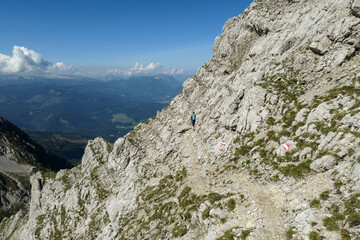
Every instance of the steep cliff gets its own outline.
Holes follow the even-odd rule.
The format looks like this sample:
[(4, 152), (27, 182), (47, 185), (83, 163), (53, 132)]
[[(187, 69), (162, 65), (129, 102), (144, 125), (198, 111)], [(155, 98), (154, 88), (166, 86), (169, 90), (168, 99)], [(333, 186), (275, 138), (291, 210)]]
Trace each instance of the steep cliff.
[[(36, 174), (32, 178), (32, 193), (29, 213), (20, 212), (15, 216), (2, 222), (0, 227), (1, 237), (13, 239), (257, 239), (359, 239), (360, 231), (360, 54), (360, 0), (282, 0), (278, 1), (255, 0), (244, 13), (227, 21), (220, 36), (216, 38), (212, 58), (184, 83), (182, 92), (163, 110), (112, 145), (100, 138), (89, 142), (80, 165), (74, 169), (62, 171), (55, 175)], [(194, 111), (199, 119), (195, 131), (191, 130), (190, 115)]]
[(62, 168), (69, 168), (72, 166), (66, 160), (47, 152), (39, 145), (32, 141), (30, 137), (8, 121), (0, 117), (0, 222), (5, 217), (17, 212), (18, 210), (28, 208), (29, 197), (31, 188), (30, 181), (30, 176), (40, 170), (45, 171), (58, 170)]

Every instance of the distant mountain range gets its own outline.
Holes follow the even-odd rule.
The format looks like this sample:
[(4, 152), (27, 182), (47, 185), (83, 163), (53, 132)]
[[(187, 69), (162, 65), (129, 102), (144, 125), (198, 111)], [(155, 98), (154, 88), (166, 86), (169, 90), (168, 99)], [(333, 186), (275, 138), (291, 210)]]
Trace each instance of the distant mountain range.
[(126, 133), (140, 122), (155, 115), (157, 110), (162, 110), (181, 89), (182, 82), (170, 76), (164, 75), (136, 77), (105, 81), (75, 76), (51, 76), (31, 77), (8, 75), (0, 77), (0, 113), (21, 128), (29, 131), (78, 133), (104, 137), (109, 140), (114, 140)]

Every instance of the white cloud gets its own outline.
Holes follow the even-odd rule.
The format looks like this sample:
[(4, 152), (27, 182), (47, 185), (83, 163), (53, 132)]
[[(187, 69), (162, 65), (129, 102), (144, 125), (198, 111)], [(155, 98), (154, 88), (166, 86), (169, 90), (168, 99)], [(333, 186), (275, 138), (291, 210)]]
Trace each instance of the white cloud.
[(155, 70), (157, 70), (163, 66), (158, 62), (156, 63), (152, 63), (152, 61), (149, 65), (145, 66), (136, 62), (135, 66), (127, 70), (121, 70), (117, 68), (107, 70), (107, 74), (114, 75), (118, 75), (131, 76), (134, 74), (144, 74), (159, 73)]
[(161, 74), (172, 75), (180, 75), (184, 74), (184, 70), (183, 69), (179, 69), (179, 70), (175, 68), (173, 69), (166, 70), (160, 73), (163, 73)]
[(179, 69), (181, 70), (177, 70), (175, 74), (180, 75), (184, 74), (184, 69)]
[(122, 72), (120, 69), (114, 68), (116, 69), (109, 69), (107, 70), (107, 74), (111, 74), (112, 76), (112, 74), (116, 75), (123, 74), (123, 70)]
[(52, 64), (48, 61), (44, 60), (42, 56), (38, 53), (33, 50), (18, 46), (13, 46), (12, 57), (4, 54), (0, 54), (0, 73), (6, 74), (27, 73), (31, 72), (44, 73), (72, 73), (74, 70), (71, 65), (66, 65), (62, 62), (57, 62), (59, 63)]
[(73, 70), (73, 66), (71, 65), (66, 65), (62, 62), (57, 62), (59, 63), (56, 63), (48, 67), (48, 71), (54, 72), (58, 72), (71, 71)]
[[(67, 65), (62, 62), (58, 62), (54, 64), (46, 60), (38, 53), (32, 50), (22, 46), (13, 46), (12, 56), (5, 55), (0, 53), (0, 74), (32, 73), (41, 74), (66, 74), (70, 75), (72, 74), (82, 76), (90, 76), (94, 77), (102, 75), (100, 73), (91, 71), (84, 71), (84, 69), (74, 67), (71, 65)], [(137, 63), (129, 69), (123, 70), (116, 68), (112, 69), (108, 69), (106, 73), (109, 75), (121, 75), (125, 76), (140, 75), (154, 75), (158, 74), (179, 75), (184, 73), (184, 69), (163, 69), (163, 66), (158, 62), (152, 62), (147, 65)]]
[(175, 69), (177, 68), (161, 71), (162, 66), (159, 62), (155, 63), (152, 62), (146, 66), (137, 62), (136, 62), (135, 66), (127, 70), (121, 70), (117, 68), (107, 70), (107, 74), (112, 75), (119, 75), (130, 76), (138, 74), (160, 74), (175, 75), (179, 75), (184, 74), (184, 70), (182, 69)]
[(162, 67), (162, 66), (159, 62), (155, 63), (152, 63), (152, 62), (148, 65), (144, 67), (143, 64), (139, 64), (137, 61), (134, 67), (129, 69), (129, 72), (132, 72), (133, 74), (144, 73), (148, 73), (153, 71)]
[(0, 54), (0, 73), (10, 74), (17, 73), (26, 72), (41, 71), (46, 69), (50, 64), (49, 62), (44, 60), (42, 56), (38, 53), (32, 50), (26, 49), (28, 48), (18, 46), (14, 46), (12, 51), (13, 55), (11, 56)]

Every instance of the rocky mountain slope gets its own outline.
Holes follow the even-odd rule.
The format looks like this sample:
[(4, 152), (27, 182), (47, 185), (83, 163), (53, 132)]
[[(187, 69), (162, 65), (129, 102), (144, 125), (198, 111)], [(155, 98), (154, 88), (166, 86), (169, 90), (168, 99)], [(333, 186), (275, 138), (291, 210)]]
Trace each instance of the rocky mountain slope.
[[(212, 58), (184, 83), (182, 92), (163, 110), (123, 138), (118, 139), (113, 145), (99, 138), (89, 142), (80, 165), (70, 170), (63, 170), (55, 175), (36, 174), (32, 178), (32, 193), (29, 213), (21, 212), (1, 223), (0, 236), (9, 239), (240, 239), (359, 239), (360, 233), (360, 50), (360, 0), (278, 0), (255, 0), (244, 13), (227, 21), (220, 36), (216, 38)], [(192, 111), (197, 113), (199, 123), (193, 132), (189, 119)], [(282, 147), (285, 142), (290, 148), (285, 151)]]
[(5, 217), (9, 216), (21, 209), (25, 209), (29, 207), (29, 197), (31, 188), (30, 181), (30, 176), (40, 170), (45, 171), (50, 171), (73, 167), (66, 160), (58, 157), (45, 151), (43, 148), (31, 140), (30, 137), (15, 126), (3, 118), (0, 117), (0, 222)]

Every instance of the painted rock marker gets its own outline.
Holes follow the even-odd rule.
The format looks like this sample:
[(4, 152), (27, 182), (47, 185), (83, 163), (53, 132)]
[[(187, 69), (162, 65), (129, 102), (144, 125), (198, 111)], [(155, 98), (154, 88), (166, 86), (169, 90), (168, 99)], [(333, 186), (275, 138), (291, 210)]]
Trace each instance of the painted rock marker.
[(286, 150), (290, 149), (290, 145), (288, 143), (284, 143), (282, 146), (283, 149)]

